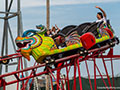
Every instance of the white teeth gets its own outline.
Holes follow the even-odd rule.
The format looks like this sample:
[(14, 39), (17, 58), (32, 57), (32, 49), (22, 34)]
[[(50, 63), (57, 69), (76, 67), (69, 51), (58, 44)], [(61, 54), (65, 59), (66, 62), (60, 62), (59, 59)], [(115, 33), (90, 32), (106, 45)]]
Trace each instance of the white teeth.
[(22, 42), (21, 40), (21, 44), (24, 44), (23, 40)]

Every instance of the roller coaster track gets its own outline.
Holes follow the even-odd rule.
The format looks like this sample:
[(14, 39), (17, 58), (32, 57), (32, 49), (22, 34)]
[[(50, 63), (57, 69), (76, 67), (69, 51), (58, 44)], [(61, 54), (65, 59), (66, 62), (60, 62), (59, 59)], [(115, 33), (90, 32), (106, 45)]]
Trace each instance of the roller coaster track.
[[(18, 58), (19, 61), (18, 66), (18, 70), (16, 71), (11, 72), (0, 75), (0, 87), (3, 87), (3, 90), (6, 90), (6, 86), (9, 85), (16, 83), (17, 83), (17, 89), (15, 90), (20, 90), (18, 89), (19, 85), (19, 82), (22, 81), (22, 86), (21, 90), (25, 90), (25, 89), (30, 78), (36, 77), (44, 74), (48, 74), (49, 75), (51, 80), (52, 90), (53, 90), (53, 86), (52, 77), (55, 81), (56, 79), (57, 89), (55, 90), (65, 90), (65, 83), (64, 85), (63, 80), (66, 82), (68, 86), (68, 90), (70, 90), (69, 78), (69, 74), (71, 66), (74, 66), (74, 82), (73, 84), (74, 90), (76, 90), (76, 67), (78, 68), (79, 82), (80, 90), (84, 89), (82, 87), (81, 74), (81, 70), (79, 64), (84, 61), (85, 63), (88, 75), (89, 82), (91, 90), (97, 90), (97, 86), (96, 79), (97, 76), (100, 76), (105, 86), (107, 90), (109, 90), (108, 88), (106, 87), (113, 87), (115, 86), (114, 79), (114, 75), (113, 64), (113, 60), (120, 60), (120, 55), (113, 55), (113, 47), (111, 47), (108, 45), (107, 45), (100, 48), (93, 49), (88, 51), (88, 55), (85, 57), (79, 55), (81, 54), (77, 54), (69, 56), (55, 60), (55, 62), (50, 64), (60, 63), (64, 63), (64, 64), (58, 67), (51, 68), (48, 66), (50, 65), (45, 63), (41, 64), (34, 63), (34, 66), (33, 66), (23, 69), (22, 56), (20, 53), (13, 54), (9, 55), (8, 56), (4, 58), (0, 57), (1, 58), (0, 61), (8, 60)], [(107, 86), (106, 82), (104, 80), (103, 76), (100, 71), (96, 63), (96, 60), (97, 58), (102, 59), (106, 74), (108, 80), (109, 86)], [(93, 61), (94, 63), (94, 86), (93, 88), (91, 82), (90, 78), (90, 75), (87, 63), (87, 61)], [(108, 74), (107, 67), (105, 63), (105, 61), (111, 61), (112, 78), (112, 82), (111, 83), (110, 78)], [(66, 68), (66, 77), (63, 79), (60, 77), (60, 71), (62, 68)], [(16, 79), (14, 80), (10, 80), (12, 81), (7, 82), (4, 78), (8, 76), (12, 76), (13, 75)], [(24, 77), (23, 73), (27, 71), (31, 71), (30, 75), (28, 76)], [(46, 70), (45, 70), (41, 72), (37, 71), (38, 68), (42, 68), (40, 67), (46, 67)], [(53, 71), (57, 71), (57, 80), (55, 77), (53, 73)], [(103, 54), (108, 48), (109, 50), (109, 51), (106, 56)], [(98, 70), (99, 74), (100, 75), (96, 75), (96, 70)], [(61, 83), (62, 87), (60, 87), (59, 82)], [(31, 86), (30, 85), (29, 90), (30, 90)], [(110, 90), (113, 90), (115, 90), (111, 88)], [(20, 76), (20, 75), (22, 75), (21, 79)]]

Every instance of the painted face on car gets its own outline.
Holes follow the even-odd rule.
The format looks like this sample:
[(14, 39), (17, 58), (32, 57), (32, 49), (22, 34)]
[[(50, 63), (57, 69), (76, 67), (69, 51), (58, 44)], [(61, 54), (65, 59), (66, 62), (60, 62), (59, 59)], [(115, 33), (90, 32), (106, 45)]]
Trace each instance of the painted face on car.
[(17, 46), (20, 48), (20, 51), (23, 56), (29, 60), (30, 60), (30, 54), (32, 50), (33, 49), (39, 47), (42, 43), (42, 37), (36, 33), (38, 32), (33, 30), (29, 30), (24, 32), (22, 37), (20, 37), (18, 36), (15, 41)]
[(32, 30), (28, 30), (24, 32), (22, 36), (23, 37), (20, 37), (18, 36), (15, 41), (16, 41), (16, 45), (21, 49), (17, 50), (20, 51), (21, 54), (30, 61), (30, 55), (32, 55), (37, 62), (42, 63), (42, 61), (48, 54), (49, 56), (50, 50), (56, 49), (57, 48), (55, 44), (53, 39), (50, 37), (44, 35), (43, 32)]

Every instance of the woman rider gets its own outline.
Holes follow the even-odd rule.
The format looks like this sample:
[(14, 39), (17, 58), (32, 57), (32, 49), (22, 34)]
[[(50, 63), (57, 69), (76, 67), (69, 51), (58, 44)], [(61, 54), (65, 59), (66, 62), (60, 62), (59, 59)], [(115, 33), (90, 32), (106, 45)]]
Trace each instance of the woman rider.
[(97, 8), (102, 12), (98, 12), (97, 15), (97, 19), (99, 19), (95, 22), (102, 22), (102, 20), (105, 25), (106, 23), (106, 14), (104, 10), (98, 6), (95, 7)]
[(98, 12), (97, 15), (97, 19), (99, 19), (95, 22), (98, 23), (102, 23), (99, 28), (99, 33), (102, 35), (99, 35), (100, 37), (104, 35), (105, 33), (105, 32), (104, 28), (107, 27), (107, 19), (106, 14), (104, 10), (98, 6), (95, 7), (97, 8), (102, 12)]

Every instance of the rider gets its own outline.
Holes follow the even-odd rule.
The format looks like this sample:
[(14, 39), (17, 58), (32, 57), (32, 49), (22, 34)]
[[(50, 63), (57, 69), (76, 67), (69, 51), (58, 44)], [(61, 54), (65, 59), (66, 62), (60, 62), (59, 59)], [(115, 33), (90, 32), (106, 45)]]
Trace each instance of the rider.
[(52, 35), (50, 31), (50, 30), (51, 29), (47, 30), (46, 35), (47, 36), (52, 37)]
[(97, 15), (97, 19), (99, 19), (95, 22), (102, 22), (102, 20), (104, 24), (108, 23), (106, 21), (106, 14), (104, 10), (98, 6), (95, 7), (97, 8), (102, 12), (98, 12)]
[(55, 28), (53, 25), (51, 31), (51, 32), (54, 37), (60, 30), (56, 24), (55, 23)]
[(104, 29), (105, 28), (107, 27), (107, 19), (106, 14), (104, 10), (98, 6), (95, 7), (97, 8), (102, 12), (98, 12), (97, 15), (97, 19), (99, 19), (95, 22), (98, 23), (102, 23), (99, 28), (99, 34), (100, 32), (99, 37), (100, 37), (104, 35), (106, 33)]

